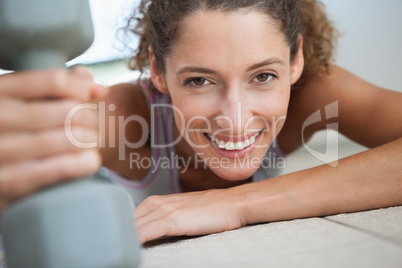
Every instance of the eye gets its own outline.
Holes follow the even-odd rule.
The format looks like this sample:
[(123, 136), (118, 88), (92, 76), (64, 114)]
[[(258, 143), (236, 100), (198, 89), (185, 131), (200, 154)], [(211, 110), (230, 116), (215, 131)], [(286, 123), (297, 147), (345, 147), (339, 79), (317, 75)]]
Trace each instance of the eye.
[(190, 84), (196, 86), (201, 86), (206, 85), (211, 83), (205, 78), (201, 77), (194, 77), (196, 78), (191, 78), (185, 81), (186, 86), (188, 84)]
[(261, 83), (269, 81), (273, 79), (274, 77), (273, 75), (266, 73), (262, 73), (255, 77), (254, 82), (261, 82)]
[(206, 79), (201, 77), (196, 77), (198, 78), (194, 78), (193, 81), (195, 85), (199, 86), (203, 85), (206, 81)]

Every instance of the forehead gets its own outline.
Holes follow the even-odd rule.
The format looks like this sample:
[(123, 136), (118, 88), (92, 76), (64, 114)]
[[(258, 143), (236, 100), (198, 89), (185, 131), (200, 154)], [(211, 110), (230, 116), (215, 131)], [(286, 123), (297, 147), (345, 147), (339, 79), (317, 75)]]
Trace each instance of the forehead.
[(290, 54), (290, 50), (283, 33), (280, 30), (275, 20), (270, 16), (262, 12), (239, 10), (231, 12), (211, 11), (200, 11), (186, 17), (181, 24), (181, 30), (177, 40), (173, 46), (171, 55), (166, 60), (186, 60), (194, 60), (202, 62), (216, 60), (220, 59), (225, 61), (236, 58), (237, 60), (252, 59), (263, 55), (267, 57), (271, 56), (280, 57), (286, 62)]

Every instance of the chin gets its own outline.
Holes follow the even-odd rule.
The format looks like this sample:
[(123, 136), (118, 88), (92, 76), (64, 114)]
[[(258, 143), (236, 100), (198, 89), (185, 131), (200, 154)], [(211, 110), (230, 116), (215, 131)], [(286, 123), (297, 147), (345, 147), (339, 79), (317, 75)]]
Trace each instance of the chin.
[(240, 168), (231, 167), (227, 168), (211, 169), (217, 175), (224, 180), (229, 181), (239, 181), (246, 180), (253, 176), (253, 175), (256, 171), (256, 169)]

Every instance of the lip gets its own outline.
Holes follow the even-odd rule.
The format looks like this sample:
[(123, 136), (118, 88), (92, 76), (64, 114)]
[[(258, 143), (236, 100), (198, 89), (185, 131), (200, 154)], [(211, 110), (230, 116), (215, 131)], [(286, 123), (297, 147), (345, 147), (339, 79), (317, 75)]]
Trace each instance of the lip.
[[(241, 150), (231, 150), (231, 151), (219, 148), (210, 138), (206, 137), (214, 150), (218, 154), (223, 157), (225, 157), (229, 159), (233, 159), (246, 157), (246, 156), (251, 154), (255, 151), (256, 147), (256, 146), (259, 142), (262, 132), (260, 131), (261, 132), (256, 132), (252, 134), (246, 135), (242, 137), (238, 137), (237, 141), (236, 139), (230, 140), (232, 139), (226, 139), (228, 140), (224, 142), (232, 142), (236, 141), (237, 142), (245, 140), (249, 137), (256, 135), (258, 133), (257, 137), (256, 138), (255, 143)], [(216, 135), (217, 139), (221, 139), (220, 136)], [(239, 138), (243, 138), (243, 140), (241, 139)]]
[(207, 133), (207, 135), (211, 136), (225, 142), (225, 143), (230, 142), (236, 143), (237, 142), (243, 142), (246, 140), (252, 138), (250, 137), (257, 135), (255, 134), (260, 134), (262, 131), (263, 130), (252, 133), (249, 133), (245, 135), (236, 137), (231, 136), (219, 135), (215, 135)]

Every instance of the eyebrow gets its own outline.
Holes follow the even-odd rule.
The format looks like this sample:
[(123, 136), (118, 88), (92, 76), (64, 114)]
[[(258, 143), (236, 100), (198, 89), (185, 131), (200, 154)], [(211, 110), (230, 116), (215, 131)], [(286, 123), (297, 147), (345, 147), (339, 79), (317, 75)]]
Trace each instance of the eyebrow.
[[(217, 72), (213, 70), (208, 68), (193, 66), (186, 66), (177, 71), (176, 74), (177, 76), (181, 75), (185, 73), (199, 73), (210, 74), (214, 74)], [(274, 57), (255, 64), (254, 64), (247, 69), (247, 72), (251, 71), (258, 68), (265, 66), (277, 64), (284, 65), (283, 61), (279, 59)]]
[(177, 71), (176, 74), (177, 76), (181, 75), (185, 73), (200, 73), (211, 74), (215, 74), (216, 72), (214, 70), (202, 67), (188, 66)]
[(279, 59), (274, 57), (263, 61), (259, 63), (257, 63), (251, 66), (247, 69), (247, 72), (251, 71), (258, 68), (270, 65), (274, 65), (277, 64), (281, 65), (285, 65), (284, 61), (283, 61)]

